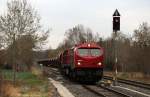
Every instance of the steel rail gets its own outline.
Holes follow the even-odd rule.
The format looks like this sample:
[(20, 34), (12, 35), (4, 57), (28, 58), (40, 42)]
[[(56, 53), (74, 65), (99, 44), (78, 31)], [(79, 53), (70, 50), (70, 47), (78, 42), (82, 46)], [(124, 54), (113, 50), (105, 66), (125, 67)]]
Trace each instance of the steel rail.
[[(111, 89), (110, 88), (99, 85), (96, 85), (96, 87), (101, 88), (108, 91), (120, 96), (121, 97), (133, 97), (131, 95), (125, 94), (121, 92)], [(82, 85), (83, 87), (89, 91), (94, 93), (95, 94), (99, 96), (105, 97), (109, 97), (104, 94), (97, 91), (93, 89), (87, 85)]]
[(116, 94), (121, 96), (122, 97), (132, 97), (132, 96), (118, 91), (110, 88), (99, 85), (96, 87), (100, 87), (107, 90), (112, 92)]
[(99, 92), (98, 92), (95, 90), (91, 88), (86, 85), (82, 85), (84, 88), (93, 93), (99, 96), (106, 97), (107, 97), (107, 96)]

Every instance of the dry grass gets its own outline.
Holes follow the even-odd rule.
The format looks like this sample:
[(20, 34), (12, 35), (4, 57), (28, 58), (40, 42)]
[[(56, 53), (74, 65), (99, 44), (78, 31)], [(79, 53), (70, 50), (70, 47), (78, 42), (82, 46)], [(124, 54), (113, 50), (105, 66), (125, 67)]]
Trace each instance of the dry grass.
[(5, 73), (6, 71), (6, 77), (7, 79), (5, 79), (2, 81), (4, 82), (3, 85), (3, 96), (1, 97), (51, 97), (53, 90), (53, 86), (52, 88), (50, 84), (49, 86), (49, 82), (47, 78), (46, 77), (42, 77), (42, 70), (39, 68), (32, 68), (32, 72), (18, 72), (17, 75), (17, 80), (16, 84), (17, 83), (15, 87), (14, 88), (12, 84), (12, 80), (11, 78), (8, 79), (8, 76), (9, 78), (12, 72), (13, 71), (7, 71), (6, 69)]
[(3, 88), (2, 92), (3, 90), (3, 96), (1, 97), (52, 97), (53, 96), (54, 88), (55, 87), (50, 86), (47, 91), (42, 91), (38, 88), (34, 87), (30, 87), (29, 89), (24, 91), (25, 92), (22, 92), (22, 88), (24, 87), (21, 86), (13, 87), (13, 85), (9, 83), (6, 84), (5, 82), (5, 86), (4, 84), (2, 88)]
[(21, 93), (20, 95), (20, 89), (16, 87), (15, 87), (9, 82), (4, 82), (2, 86), (3, 96), (6, 97), (20, 97)]
[(39, 68), (35, 67), (31, 67), (31, 70), (32, 74), (33, 74), (37, 76), (41, 76), (42, 74), (42, 70)]

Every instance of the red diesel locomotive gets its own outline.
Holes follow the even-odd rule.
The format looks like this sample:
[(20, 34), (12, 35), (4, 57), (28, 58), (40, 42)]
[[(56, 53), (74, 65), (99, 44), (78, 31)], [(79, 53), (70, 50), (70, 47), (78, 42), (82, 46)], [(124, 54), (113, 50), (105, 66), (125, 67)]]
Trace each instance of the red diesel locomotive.
[(83, 81), (97, 82), (98, 81), (102, 78), (103, 74), (103, 62), (104, 52), (103, 48), (98, 45), (95, 43), (81, 43), (83, 44), (76, 45), (70, 49), (65, 50), (60, 56), (61, 69), (63, 73), (73, 79), (75, 79)]

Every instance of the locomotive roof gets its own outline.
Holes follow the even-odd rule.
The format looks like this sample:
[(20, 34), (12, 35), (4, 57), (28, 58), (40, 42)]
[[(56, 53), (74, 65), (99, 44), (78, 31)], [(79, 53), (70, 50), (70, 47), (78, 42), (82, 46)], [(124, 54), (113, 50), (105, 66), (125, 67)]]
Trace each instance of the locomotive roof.
[(65, 49), (60, 55), (64, 53), (64, 52), (70, 50), (68, 49), (81, 48), (103, 48), (96, 43), (92, 42), (87, 42), (85, 43), (81, 43), (72, 47), (72, 48)]
[(82, 43), (74, 46), (77, 47), (84, 47), (82, 48), (86, 47), (85, 48), (89, 47), (94, 48), (98, 48), (96, 47), (100, 48), (100, 46), (96, 43), (92, 43), (94, 42), (90, 43)]

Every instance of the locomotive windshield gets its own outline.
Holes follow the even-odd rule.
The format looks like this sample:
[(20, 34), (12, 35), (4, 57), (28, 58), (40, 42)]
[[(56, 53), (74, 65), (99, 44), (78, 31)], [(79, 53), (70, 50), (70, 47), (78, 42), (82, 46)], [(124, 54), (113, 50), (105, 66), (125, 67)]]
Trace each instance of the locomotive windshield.
[(81, 56), (99, 56), (103, 53), (102, 52), (100, 49), (94, 48), (89, 48), (91, 49), (87, 48), (89, 49), (85, 48), (79, 48), (78, 50), (78, 54)]

